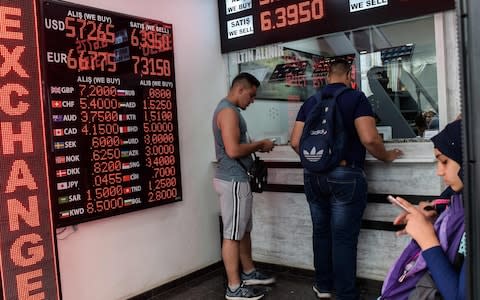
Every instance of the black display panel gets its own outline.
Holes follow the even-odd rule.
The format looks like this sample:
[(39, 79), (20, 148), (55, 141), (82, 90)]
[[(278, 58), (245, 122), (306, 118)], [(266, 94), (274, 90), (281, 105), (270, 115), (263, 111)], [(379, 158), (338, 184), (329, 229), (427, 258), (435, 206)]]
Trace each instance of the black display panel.
[(455, 8), (455, 0), (341, 0), (218, 0), (220, 26), (221, 48), (222, 53), (264, 45), (295, 40), (330, 33), (345, 31), (367, 26), (411, 18)]
[(48, 137), (51, 193), (57, 228), (69, 225), (178, 201), (182, 199), (174, 65), (172, 25), (157, 21), (56, 1), (42, 1), (41, 23), (43, 27), (42, 31), (44, 72), (47, 107), (45, 122), (50, 133)]

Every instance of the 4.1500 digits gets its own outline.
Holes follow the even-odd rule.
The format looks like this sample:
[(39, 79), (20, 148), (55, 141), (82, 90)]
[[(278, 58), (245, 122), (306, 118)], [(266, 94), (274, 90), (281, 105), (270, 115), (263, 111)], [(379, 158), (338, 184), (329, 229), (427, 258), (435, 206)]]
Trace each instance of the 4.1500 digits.
[(104, 135), (115, 135), (120, 133), (120, 128), (119, 124), (115, 123), (98, 123), (94, 124), (86, 124), (82, 125), (82, 130), (81, 130), (83, 135), (89, 135), (93, 136)]

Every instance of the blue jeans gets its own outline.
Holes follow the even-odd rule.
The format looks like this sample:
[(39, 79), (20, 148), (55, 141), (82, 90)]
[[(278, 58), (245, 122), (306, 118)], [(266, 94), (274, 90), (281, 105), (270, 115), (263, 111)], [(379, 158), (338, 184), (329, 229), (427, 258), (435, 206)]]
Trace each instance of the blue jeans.
[(328, 173), (322, 174), (312, 174), (305, 171), (304, 178), (305, 193), (310, 209), (313, 228), (313, 242), (315, 277), (315, 283), (320, 292), (331, 292), (335, 287), (337, 300), (355, 299), (359, 298), (356, 286), (357, 243), (361, 225), (362, 217), (367, 201), (367, 185), (365, 174), (361, 168), (355, 167), (338, 167)]

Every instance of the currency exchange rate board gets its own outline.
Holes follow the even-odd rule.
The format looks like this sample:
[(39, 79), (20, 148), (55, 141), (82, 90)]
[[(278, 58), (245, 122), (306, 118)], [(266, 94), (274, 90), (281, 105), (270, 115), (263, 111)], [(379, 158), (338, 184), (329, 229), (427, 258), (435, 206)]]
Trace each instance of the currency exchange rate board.
[(173, 46), (172, 26), (165, 23), (58, 1), (41, 1), (40, 33), (45, 97), (45, 120), (50, 136), (46, 136), (49, 149), (50, 190), (57, 227), (65, 226), (182, 200)]

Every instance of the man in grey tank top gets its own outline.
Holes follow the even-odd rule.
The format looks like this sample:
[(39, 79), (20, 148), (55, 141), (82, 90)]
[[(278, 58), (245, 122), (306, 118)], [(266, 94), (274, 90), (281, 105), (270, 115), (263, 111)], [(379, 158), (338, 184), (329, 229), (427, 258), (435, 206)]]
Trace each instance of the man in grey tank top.
[(252, 285), (273, 283), (275, 279), (256, 270), (252, 260), (250, 234), (252, 227), (252, 194), (249, 183), (249, 179), (239, 160), (248, 168), (253, 162), (251, 154), (257, 151), (268, 152), (273, 149), (273, 141), (268, 139), (252, 142), (248, 140), (246, 123), (240, 113), (240, 109), (245, 110), (248, 105), (253, 103), (257, 88), (261, 84), (255, 77), (247, 73), (240, 73), (233, 80), (227, 97), (221, 100), (214, 113), (212, 123), (215, 144), (216, 158), (218, 162), (213, 182), (214, 188), (219, 195), (223, 227), (222, 257), (225, 266), (228, 282), (225, 299), (261, 299), (264, 295), (264, 291), (253, 288)]

